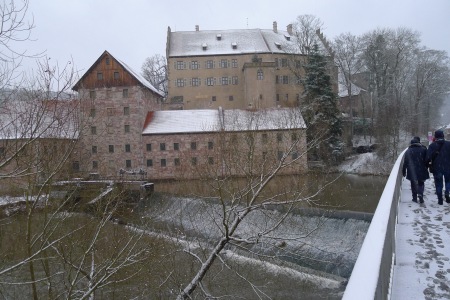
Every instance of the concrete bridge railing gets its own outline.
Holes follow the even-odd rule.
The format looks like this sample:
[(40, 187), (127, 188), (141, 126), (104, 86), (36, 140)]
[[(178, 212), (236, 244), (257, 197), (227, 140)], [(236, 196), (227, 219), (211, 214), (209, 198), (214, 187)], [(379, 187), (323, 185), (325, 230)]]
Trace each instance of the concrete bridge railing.
[(400, 155), (394, 165), (383, 192), (362, 246), (344, 294), (343, 300), (366, 299), (389, 299), (390, 294), (393, 266), (395, 262), (395, 234), (397, 219), (397, 211), (399, 200), (401, 193), (402, 171), (401, 170), (406, 149)]

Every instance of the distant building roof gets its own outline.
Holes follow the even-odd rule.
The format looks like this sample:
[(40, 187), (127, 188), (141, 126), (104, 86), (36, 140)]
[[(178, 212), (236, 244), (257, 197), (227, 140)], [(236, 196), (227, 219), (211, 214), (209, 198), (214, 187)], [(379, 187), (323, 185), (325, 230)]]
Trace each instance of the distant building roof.
[(172, 32), (169, 29), (168, 36), (169, 47), (168, 52), (168, 57), (201, 56), (215, 55), (265, 53), (299, 53), (295, 50), (298, 45), (295, 36), (291, 36), (287, 31), (264, 29), (246, 29), (214, 30), (188, 31)]
[(143, 135), (158, 134), (200, 133), (224, 131), (276, 130), (291, 129), (301, 129), (306, 128), (304, 121), (299, 110), (290, 108), (269, 109), (256, 111), (240, 110), (235, 109), (231, 110), (224, 110), (220, 108), (217, 110), (210, 109), (192, 110), (182, 110), (160, 111), (149, 112), (143, 130)]
[(79, 134), (78, 125), (78, 102), (70, 100), (61, 100), (41, 101), (39, 100), (31, 101), (11, 100), (1, 104), (0, 110), (0, 140), (23, 139), (40, 139), (44, 138), (49, 139), (77, 139)]
[[(360, 87), (353, 83), (352, 82), (351, 89), (351, 95), (354, 96), (359, 95), (362, 91), (366, 91), (366, 90)], [(339, 97), (347, 97), (348, 95), (348, 90), (346, 85), (339, 83), (339, 91), (338, 93)]]

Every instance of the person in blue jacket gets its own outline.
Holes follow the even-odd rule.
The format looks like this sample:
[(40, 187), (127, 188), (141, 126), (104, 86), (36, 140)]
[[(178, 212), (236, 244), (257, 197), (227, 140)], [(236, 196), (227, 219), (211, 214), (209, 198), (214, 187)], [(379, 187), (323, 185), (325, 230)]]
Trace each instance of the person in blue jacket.
[(427, 151), (426, 162), (430, 169), (433, 174), (436, 192), (438, 199), (438, 204), (441, 205), (443, 204), (443, 195), (444, 181), (445, 183), (445, 198), (447, 203), (450, 203), (450, 198), (449, 194), (450, 190), (450, 142), (445, 140), (444, 136), (444, 132), (441, 130), (437, 130), (434, 137), (435, 141), (429, 146)]
[(429, 179), (429, 175), (426, 163), (425, 163), (427, 151), (426, 147), (421, 144), (419, 139), (413, 138), (410, 143), (409, 147), (405, 154), (402, 170), (403, 176), (410, 181), (413, 200), (411, 201), (418, 202), (423, 203), (424, 184), (425, 180)]

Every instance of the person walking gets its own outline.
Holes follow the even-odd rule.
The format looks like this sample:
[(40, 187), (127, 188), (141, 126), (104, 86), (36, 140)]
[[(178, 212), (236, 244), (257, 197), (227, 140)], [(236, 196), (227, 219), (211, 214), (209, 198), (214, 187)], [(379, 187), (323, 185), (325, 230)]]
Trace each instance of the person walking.
[(433, 174), (436, 192), (438, 199), (438, 204), (443, 206), (443, 196), (444, 182), (445, 184), (445, 198), (447, 203), (450, 203), (450, 142), (445, 140), (444, 136), (444, 132), (441, 130), (437, 130), (434, 135), (435, 141), (428, 147), (426, 159), (426, 163), (429, 167), (432, 174)]
[(410, 145), (408, 149), (405, 154), (402, 170), (403, 177), (407, 176), (406, 179), (410, 180), (413, 202), (418, 202), (423, 203), (424, 184), (425, 180), (429, 179), (429, 175), (426, 163), (425, 162), (427, 153), (427, 149), (420, 143), (420, 139), (414, 138), (411, 140)]

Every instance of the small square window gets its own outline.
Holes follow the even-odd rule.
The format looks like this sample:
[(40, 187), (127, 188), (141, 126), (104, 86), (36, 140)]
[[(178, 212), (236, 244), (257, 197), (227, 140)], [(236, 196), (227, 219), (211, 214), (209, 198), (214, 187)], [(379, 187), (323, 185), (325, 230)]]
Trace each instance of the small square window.
[(98, 167), (98, 161), (92, 161), (92, 167), (93, 169), (97, 169)]
[(126, 168), (131, 168), (132, 167), (131, 160), (126, 160)]
[(130, 108), (128, 107), (124, 107), (123, 113), (125, 114), (123, 115), (129, 115), (130, 113)]
[(263, 143), (267, 143), (268, 141), (268, 137), (267, 133), (263, 133), (262, 136), (262, 141)]
[(103, 73), (102, 72), (98, 72), (97, 75), (97, 80), (103, 80)]
[(291, 140), (293, 141), (297, 141), (298, 140), (297, 133), (293, 132), (291, 135)]
[(130, 131), (130, 125), (126, 124), (125, 126), (124, 124), (124, 131), (125, 133), (129, 133)]
[(216, 101), (216, 96), (212, 96), (212, 101)]
[(114, 153), (114, 145), (109, 145), (108, 150), (109, 148), (109, 153)]
[(97, 146), (92, 146), (92, 152), (93, 154), (97, 153)]
[(166, 159), (161, 159), (160, 164), (161, 162), (161, 167), (166, 167), (167, 164)]
[(114, 79), (117, 80), (120, 78), (119, 72), (114, 72)]
[(282, 133), (277, 133), (277, 141), (280, 142), (283, 140), (283, 136)]
[(213, 149), (214, 145), (215, 144), (211, 141), (209, 141), (208, 144), (208, 149), (211, 150)]
[(110, 58), (108, 57), (106, 57), (105, 60), (106, 65), (110, 65)]
[(91, 100), (97, 99), (96, 98), (96, 91), (93, 90), (89, 92), (89, 96)]
[(234, 96), (229, 96), (229, 101), (233, 101), (234, 100)]
[(146, 151), (152, 151), (152, 145), (153, 144), (150, 143), (146, 144)]
[(161, 151), (165, 151), (166, 149), (165, 143), (160, 143), (160, 149)]
[(97, 133), (96, 127), (95, 126), (91, 126), (91, 133), (92, 135), (96, 135)]
[(175, 158), (174, 161), (174, 165), (176, 166), (180, 166), (180, 159), (179, 158)]
[(178, 151), (179, 149), (179, 143), (174, 143), (173, 147), (175, 148), (173, 149)]
[(294, 160), (298, 158), (299, 156), (297, 151), (294, 151), (292, 154), (292, 160)]
[(278, 157), (278, 159), (280, 162), (283, 158), (284, 154), (282, 151), (278, 151), (278, 155), (277, 153)]
[(147, 159), (147, 167), (152, 167), (153, 166), (153, 162), (152, 159)]
[(78, 172), (80, 170), (80, 166), (79, 161), (73, 161), (72, 164), (72, 170)]
[(96, 115), (96, 109), (95, 108), (91, 108), (90, 111), (90, 117), (95, 117)]
[(208, 162), (211, 166), (212, 165), (214, 164), (214, 160), (213, 157), (208, 157)]
[(197, 143), (195, 142), (191, 142), (191, 150), (196, 150), (197, 148)]
[(130, 144), (126, 144), (125, 147), (125, 152), (131, 152), (131, 148)]
[(123, 89), (123, 98), (128, 98), (129, 95), (128, 90), (129, 89)]
[(197, 165), (197, 157), (192, 157), (191, 159), (191, 163), (193, 166)]
[(113, 116), (114, 114), (114, 108), (107, 108), (107, 116)]

